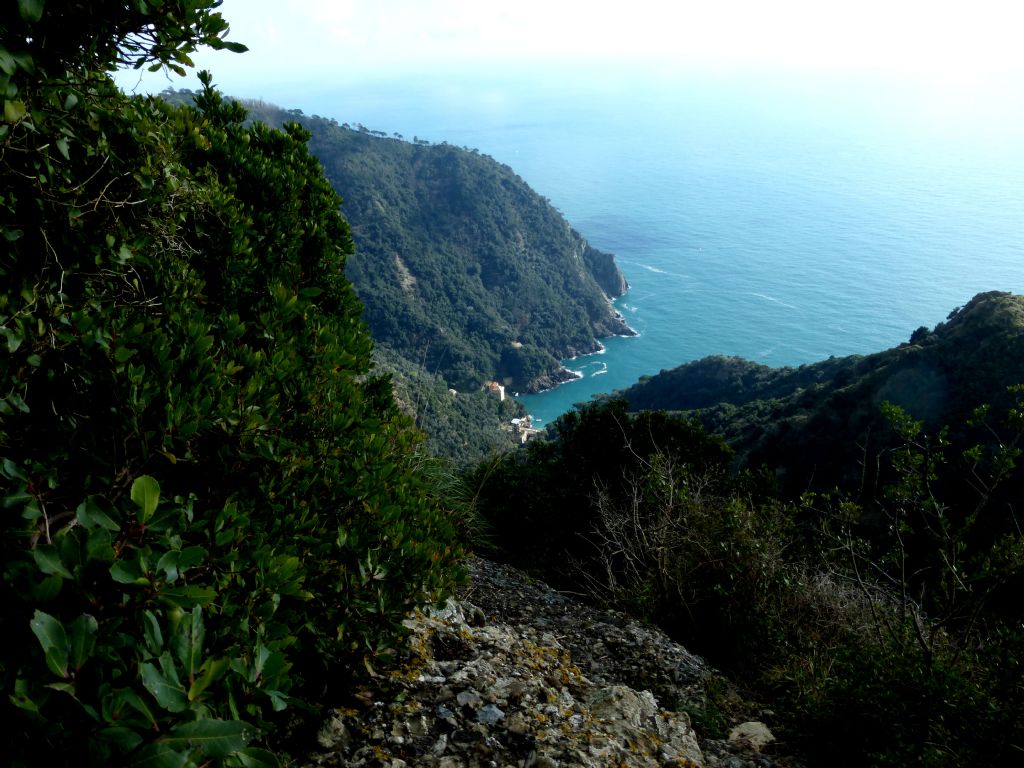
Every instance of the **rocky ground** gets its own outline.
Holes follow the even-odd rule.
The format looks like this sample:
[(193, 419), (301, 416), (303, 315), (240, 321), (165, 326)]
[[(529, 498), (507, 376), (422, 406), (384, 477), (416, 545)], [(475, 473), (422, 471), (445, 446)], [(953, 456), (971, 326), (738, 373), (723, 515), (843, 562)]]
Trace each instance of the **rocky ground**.
[(412, 631), (407, 656), (398, 667), (355, 695), (352, 707), (334, 710), (319, 735), (320, 751), (310, 761), (310, 765), (366, 767), (429, 766), (439, 768), (551, 768), (559, 766), (774, 768), (773, 736), (764, 723), (740, 717), (715, 733), (701, 733), (686, 712), (707, 713), (709, 686), (720, 692), (725, 684), (706, 664), (657, 630), (616, 612), (593, 609), (532, 580), (511, 567), (476, 558), (469, 561), (471, 584), (439, 611), (415, 615), (406, 622)]

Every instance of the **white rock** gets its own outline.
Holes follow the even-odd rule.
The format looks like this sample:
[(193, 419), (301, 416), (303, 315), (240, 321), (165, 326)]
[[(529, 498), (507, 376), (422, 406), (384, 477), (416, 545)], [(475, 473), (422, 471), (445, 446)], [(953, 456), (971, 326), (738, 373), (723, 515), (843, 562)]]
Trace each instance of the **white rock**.
[(729, 736), (729, 742), (739, 747), (759, 752), (767, 745), (775, 740), (774, 736), (766, 725), (760, 722), (752, 721), (740, 724), (731, 730)]

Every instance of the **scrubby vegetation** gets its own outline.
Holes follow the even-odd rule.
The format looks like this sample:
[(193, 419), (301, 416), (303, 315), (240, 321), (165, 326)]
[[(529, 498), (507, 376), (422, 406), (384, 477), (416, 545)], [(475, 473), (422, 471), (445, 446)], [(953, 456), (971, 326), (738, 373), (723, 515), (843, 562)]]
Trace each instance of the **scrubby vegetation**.
[(456, 576), (454, 526), (429, 477), (430, 463), (416, 452), (421, 437), (399, 413), (386, 378), (370, 376), (372, 342), (343, 267), (353, 248), (337, 197), (306, 147), (307, 133), (293, 124), (280, 131), (246, 121), (245, 111), (207, 86), (187, 109), (122, 95), (105, 72), (119, 64), (187, 66), (195, 45), (234, 46), (221, 40), (226, 28), (212, 1), (147, 3), (140, 0), (46, 4), (24, 0), (3, 11), (0, 227), (0, 332), (3, 336), (0, 413), (1, 566), (5, 759), (11, 764), (275, 765), (273, 728), (285, 717), (330, 703), (352, 669), (386, 661), (408, 609), (441, 596)]
[[(1024, 730), (1017, 715), (1024, 700), (1021, 666), (1023, 612), (1015, 596), (1024, 581), (1024, 540), (1012, 511), (997, 501), (997, 488), (1016, 474), (1022, 421), (1019, 402), (1000, 420), (983, 409), (968, 428), (979, 441), (959, 455), (950, 448), (946, 431), (931, 435), (897, 406), (885, 406), (894, 448), (881, 458), (890, 479), (876, 497), (856, 503), (843, 493), (785, 499), (769, 474), (730, 473), (730, 450), (695, 421), (656, 412), (629, 413), (623, 400), (590, 404), (557, 420), (547, 441), (479, 467), (474, 479), (503, 557), (563, 586), (655, 621), (748, 687), (748, 691), (775, 710), (790, 748), (812, 765), (985, 765), (1013, 762), (1024, 747)], [(959, 481), (968, 479), (977, 492), (969, 505)]]

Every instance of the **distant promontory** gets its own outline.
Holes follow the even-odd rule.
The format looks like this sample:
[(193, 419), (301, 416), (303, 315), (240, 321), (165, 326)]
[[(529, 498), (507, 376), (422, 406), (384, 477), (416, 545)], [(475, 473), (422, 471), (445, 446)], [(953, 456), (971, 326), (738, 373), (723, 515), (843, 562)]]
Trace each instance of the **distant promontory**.
[(634, 333), (609, 303), (629, 288), (612, 255), (592, 247), (545, 198), (535, 192), (512, 169), (475, 150), (402, 138), (256, 102), (246, 102), (254, 117), (275, 125), (294, 119), (311, 132), (310, 149), (323, 163), (327, 176), (344, 199), (343, 212), (350, 224), (358, 248), (345, 269), (365, 305), (365, 316), (375, 339), (431, 372), (440, 374), (459, 391), (477, 388), (492, 378), (514, 391), (537, 392), (573, 378), (559, 360), (600, 350), (599, 338)]

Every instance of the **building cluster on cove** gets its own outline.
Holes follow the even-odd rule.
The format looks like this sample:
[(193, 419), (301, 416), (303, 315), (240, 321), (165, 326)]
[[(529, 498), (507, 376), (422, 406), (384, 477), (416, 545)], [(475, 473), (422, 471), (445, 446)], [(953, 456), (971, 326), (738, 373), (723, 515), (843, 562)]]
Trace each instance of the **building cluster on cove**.
[[(511, 419), (510, 423), (501, 427), (505, 430), (512, 432), (520, 444), (525, 444), (528, 440), (543, 431), (533, 428), (532, 416), (528, 415)], [(506, 399), (506, 391), (504, 386), (496, 381), (491, 380), (484, 384), (484, 390), (497, 397), (501, 403)]]

